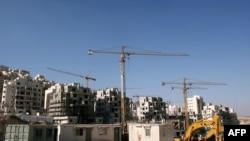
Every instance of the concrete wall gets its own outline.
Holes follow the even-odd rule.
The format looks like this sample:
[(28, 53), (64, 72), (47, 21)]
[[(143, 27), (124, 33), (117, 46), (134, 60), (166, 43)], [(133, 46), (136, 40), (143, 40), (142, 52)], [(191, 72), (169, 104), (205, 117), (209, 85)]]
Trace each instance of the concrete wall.
[(7, 124), (5, 131), (5, 135), (4, 140), (7, 141), (45, 141), (56, 141), (57, 130), (57, 126), (51, 125), (36, 125), (18, 124), (9, 124), (8, 126)]
[(76, 141), (121, 141), (121, 130), (120, 125), (112, 124), (66, 124), (64, 125), (59, 125), (58, 128), (58, 141), (71, 141), (69, 140)]

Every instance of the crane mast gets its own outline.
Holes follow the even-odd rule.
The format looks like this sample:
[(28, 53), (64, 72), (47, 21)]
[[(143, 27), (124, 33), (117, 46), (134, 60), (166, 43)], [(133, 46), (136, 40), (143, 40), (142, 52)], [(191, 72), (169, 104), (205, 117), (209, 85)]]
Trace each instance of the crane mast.
[(121, 49), (120, 67), (121, 83), (121, 112), (122, 130), (123, 134), (127, 132), (127, 128), (125, 128), (126, 126), (126, 113), (125, 106), (126, 100), (125, 102), (126, 96), (126, 84), (125, 69), (125, 60), (126, 56), (124, 50), (125, 46), (122, 46)]
[(125, 106), (126, 100), (125, 102), (126, 96), (126, 84), (125, 67), (125, 62), (126, 56), (133, 55), (147, 55), (164, 56), (189, 56), (188, 54), (184, 54), (178, 53), (179, 54), (156, 52), (139, 52), (125, 51), (126, 46), (121, 46), (121, 50), (120, 52), (114, 51), (96, 50), (88, 50), (88, 54), (91, 55), (94, 53), (101, 53), (116, 54), (120, 54), (120, 68), (121, 86), (121, 120), (122, 132), (123, 134), (127, 132), (126, 121), (126, 111)]
[[(162, 85), (163, 86), (167, 84), (178, 84), (182, 85), (183, 96), (184, 104), (185, 120), (185, 128), (188, 128), (190, 123), (189, 122), (188, 104), (187, 103), (187, 90), (192, 89), (204, 89), (206, 88), (194, 87), (192, 86), (195, 85), (226, 85), (225, 83), (211, 82), (202, 81), (196, 82), (186, 82), (187, 78), (185, 78), (184, 77), (183, 82), (163, 82), (161, 83)], [(170, 87), (173, 89), (176, 87)]]

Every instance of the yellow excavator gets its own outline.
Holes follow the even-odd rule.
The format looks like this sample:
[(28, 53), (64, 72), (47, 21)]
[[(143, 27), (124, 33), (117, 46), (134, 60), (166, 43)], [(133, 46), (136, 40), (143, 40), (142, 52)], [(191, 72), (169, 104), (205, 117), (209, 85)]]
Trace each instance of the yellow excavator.
[(197, 121), (191, 124), (187, 129), (183, 137), (175, 138), (175, 141), (224, 141), (223, 132), (224, 134), (224, 127), (222, 124), (222, 123), (221, 119), (219, 115), (214, 115), (212, 118), (212, 119), (205, 118)]

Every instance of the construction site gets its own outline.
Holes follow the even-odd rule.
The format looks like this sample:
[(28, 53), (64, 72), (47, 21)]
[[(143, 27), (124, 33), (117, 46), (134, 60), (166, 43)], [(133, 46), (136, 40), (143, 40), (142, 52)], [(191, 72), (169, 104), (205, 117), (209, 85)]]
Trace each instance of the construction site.
[[(121, 46), (121, 51), (89, 50), (88, 52), (89, 56), (95, 53), (120, 54), (120, 77), (121, 81), (120, 88), (108, 88), (101, 90), (92, 90), (89, 86), (89, 81), (96, 81), (96, 78), (82, 75), (49, 67), (47, 69), (52, 71), (74, 76), (85, 79), (85, 86), (81, 86), (80, 83), (61, 84), (46, 80), (44, 76), (38, 74), (34, 79), (30, 76), (29, 71), (16, 70), (12, 70), (4, 66), (1, 67), (1, 74), (3, 87), (1, 88), (2, 94), (1, 107), (3, 115), (14, 115), (13, 117), (21, 119), (17, 121), (3, 118), (1, 124), (3, 137), (7, 140), (12, 139), (15, 135), (10, 130), (19, 130), (19, 128), (26, 128), (28, 132), (28, 127), (14, 126), (17, 124), (32, 124), (32, 129), (37, 128), (34, 123), (46, 125), (68, 125), (60, 128), (69, 128), (78, 124), (83, 124), (77, 128), (75, 132), (77, 138), (85, 139), (86, 141), (95, 139), (102, 140), (119, 141), (155, 139), (164, 140), (170, 138), (176, 141), (223, 141), (223, 124), (239, 124), (236, 113), (231, 108), (211, 104), (205, 105), (201, 97), (194, 95), (197, 110), (190, 109), (190, 104), (194, 104), (193, 100), (187, 96), (187, 91), (191, 89), (207, 89), (199, 86), (214, 85), (227, 85), (224, 83), (201, 81), (195, 81), (184, 77), (182, 82), (170, 81), (162, 81), (161, 86), (172, 85), (170, 89), (182, 89), (184, 106), (178, 109), (172, 114), (171, 105), (165, 102), (161, 97), (142, 95), (135, 95), (137, 101), (131, 101), (132, 98), (127, 97), (126, 92), (126, 83), (125, 62), (126, 58), (132, 55), (171, 56), (189, 56), (188, 54), (174, 53), (150, 52), (137, 52), (125, 51), (126, 46)], [(64, 132), (54, 126), (52, 130), (41, 126), (37, 132), (49, 130), (49, 134), (50, 140), (63, 140), (58, 131)], [(98, 136), (89, 129), (103, 126), (99, 132), (98, 128)], [(113, 134), (111, 139), (103, 136), (104, 135), (109, 136), (108, 129), (111, 129)], [(27, 138), (23, 136), (19, 139), (33, 140), (27, 134)], [(33, 116), (34, 118), (28, 118), (22, 114)], [(39, 137), (48, 136), (39, 134), (35, 132)], [(6, 126), (13, 123), (13, 126), (8, 127), (8, 132)], [(46, 117), (51, 118), (45, 122)], [(17, 93), (11, 93), (14, 89)], [(150, 136), (154, 134), (159, 136)], [(143, 127), (143, 129), (136, 127)]]

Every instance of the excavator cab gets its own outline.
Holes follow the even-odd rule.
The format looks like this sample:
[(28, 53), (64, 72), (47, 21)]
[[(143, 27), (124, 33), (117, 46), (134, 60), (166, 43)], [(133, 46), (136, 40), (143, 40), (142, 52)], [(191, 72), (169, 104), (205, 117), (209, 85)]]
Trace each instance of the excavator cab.
[(215, 115), (210, 119), (207, 118), (199, 120), (191, 124), (187, 129), (184, 134), (183, 138), (176, 138), (175, 141), (224, 141), (223, 135), (224, 129), (223, 125), (222, 124), (221, 119), (219, 115)]

